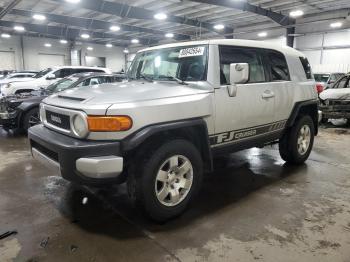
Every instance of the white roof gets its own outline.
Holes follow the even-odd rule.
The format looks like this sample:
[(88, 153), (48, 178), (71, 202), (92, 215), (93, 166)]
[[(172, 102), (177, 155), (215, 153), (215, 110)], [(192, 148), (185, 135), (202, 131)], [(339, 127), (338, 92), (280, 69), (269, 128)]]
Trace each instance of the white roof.
[(267, 41), (242, 40), (238, 39), (211, 39), (209, 40), (191, 41), (160, 45), (144, 49), (139, 51), (140, 52), (159, 49), (175, 47), (181, 46), (198, 45), (206, 45), (210, 44), (215, 45), (228, 45), (235, 46), (250, 47), (263, 48), (275, 50), (283, 53), (287, 55), (296, 56), (300, 56), (305, 57), (302, 53), (290, 47), (272, 43)]

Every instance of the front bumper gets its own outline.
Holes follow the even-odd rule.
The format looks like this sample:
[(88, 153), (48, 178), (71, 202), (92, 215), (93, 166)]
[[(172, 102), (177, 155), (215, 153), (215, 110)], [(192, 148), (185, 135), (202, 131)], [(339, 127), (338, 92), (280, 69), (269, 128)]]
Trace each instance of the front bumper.
[(350, 118), (350, 104), (348, 105), (330, 105), (328, 106), (322, 105), (318, 108), (322, 111), (322, 116), (323, 118), (334, 119), (346, 118)]
[(119, 142), (101, 141), (91, 141), (81, 140), (64, 135), (51, 130), (40, 124), (29, 129), (28, 136), (30, 142), (31, 150), (33, 157), (44, 165), (61, 174), (64, 179), (80, 184), (93, 185), (109, 183), (121, 183), (125, 181), (123, 169), (124, 162), (121, 154)]
[(18, 114), (17, 111), (12, 112), (8, 112), (6, 111), (4, 112), (0, 112), (0, 125), (11, 128), (16, 128), (18, 123), (17, 118)]

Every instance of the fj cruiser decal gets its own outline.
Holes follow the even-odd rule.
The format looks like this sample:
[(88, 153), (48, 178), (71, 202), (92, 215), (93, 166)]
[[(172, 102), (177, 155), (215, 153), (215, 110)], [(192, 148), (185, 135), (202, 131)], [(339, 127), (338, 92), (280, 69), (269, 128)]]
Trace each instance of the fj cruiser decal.
[(179, 53), (179, 58), (189, 57), (196, 56), (203, 56), (205, 48), (206, 47), (193, 47), (191, 48), (181, 49)]
[(284, 128), (287, 120), (283, 120), (278, 122), (260, 126), (240, 130), (230, 131), (210, 136), (210, 142), (211, 146), (216, 146), (221, 144), (232, 143), (240, 140), (249, 138), (267, 133), (268, 133), (280, 130)]

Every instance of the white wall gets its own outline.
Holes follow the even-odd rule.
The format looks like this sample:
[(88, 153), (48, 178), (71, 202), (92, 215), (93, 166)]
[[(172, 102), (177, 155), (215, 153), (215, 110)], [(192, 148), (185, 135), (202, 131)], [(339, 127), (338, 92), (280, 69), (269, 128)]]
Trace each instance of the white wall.
[[(22, 53), (20, 36), (12, 36), (11, 38), (7, 39), (0, 38), (0, 51), (15, 51), (15, 62), (17, 70), (41, 70), (40, 65), (39, 54), (62, 55), (64, 56), (65, 65), (71, 65), (70, 52), (70, 44), (62, 45), (59, 40), (53, 39), (33, 37), (23, 37), (23, 57)], [(81, 50), (82, 59), (82, 64), (84, 66), (85, 56), (104, 57), (106, 58), (106, 67), (110, 68), (113, 71), (121, 71), (125, 66), (125, 56), (121, 47), (116, 47), (108, 48), (103, 45), (81, 43), (80, 45), (76, 45), (75, 48)], [(85, 50), (89, 46), (94, 47), (93, 51)], [(45, 47), (44, 43), (50, 43), (52, 47)]]
[(333, 32), (318, 34), (301, 36), (296, 38), (295, 47), (299, 50), (303, 52), (308, 58), (313, 68), (313, 72), (350, 72), (350, 30), (345, 30), (340, 32)]

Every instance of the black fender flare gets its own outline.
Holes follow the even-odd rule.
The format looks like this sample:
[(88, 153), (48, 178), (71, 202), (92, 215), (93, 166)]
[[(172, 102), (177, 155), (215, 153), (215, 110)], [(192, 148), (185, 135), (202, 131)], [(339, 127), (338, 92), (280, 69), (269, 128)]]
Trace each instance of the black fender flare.
[(200, 147), (199, 149), (202, 155), (204, 167), (206, 171), (213, 171), (213, 162), (207, 126), (206, 122), (201, 118), (194, 118), (192, 119), (181, 120), (175, 121), (155, 124), (147, 126), (135, 132), (124, 139), (121, 142), (122, 151), (125, 152), (132, 151), (138, 147), (149, 138), (163, 132), (171, 131), (184, 130), (188, 129), (193, 128), (197, 131), (196, 136), (192, 139), (199, 139)]
[(23, 118), (28, 111), (36, 107), (39, 109), (39, 107), (40, 103), (35, 103), (29, 102), (31, 103), (23, 102), (22, 104), (17, 107), (18, 112), (17, 123), (18, 127), (22, 127), (22, 124)]
[(315, 135), (317, 135), (318, 131), (318, 101), (316, 100), (308, 100), (306, 101), (302, 101), (295, 103), (291, 114), (287, 121), (287, 128), (292, 127), (300, 114), (307, 108), (311, 117), (313, 118), (315, 129)]

